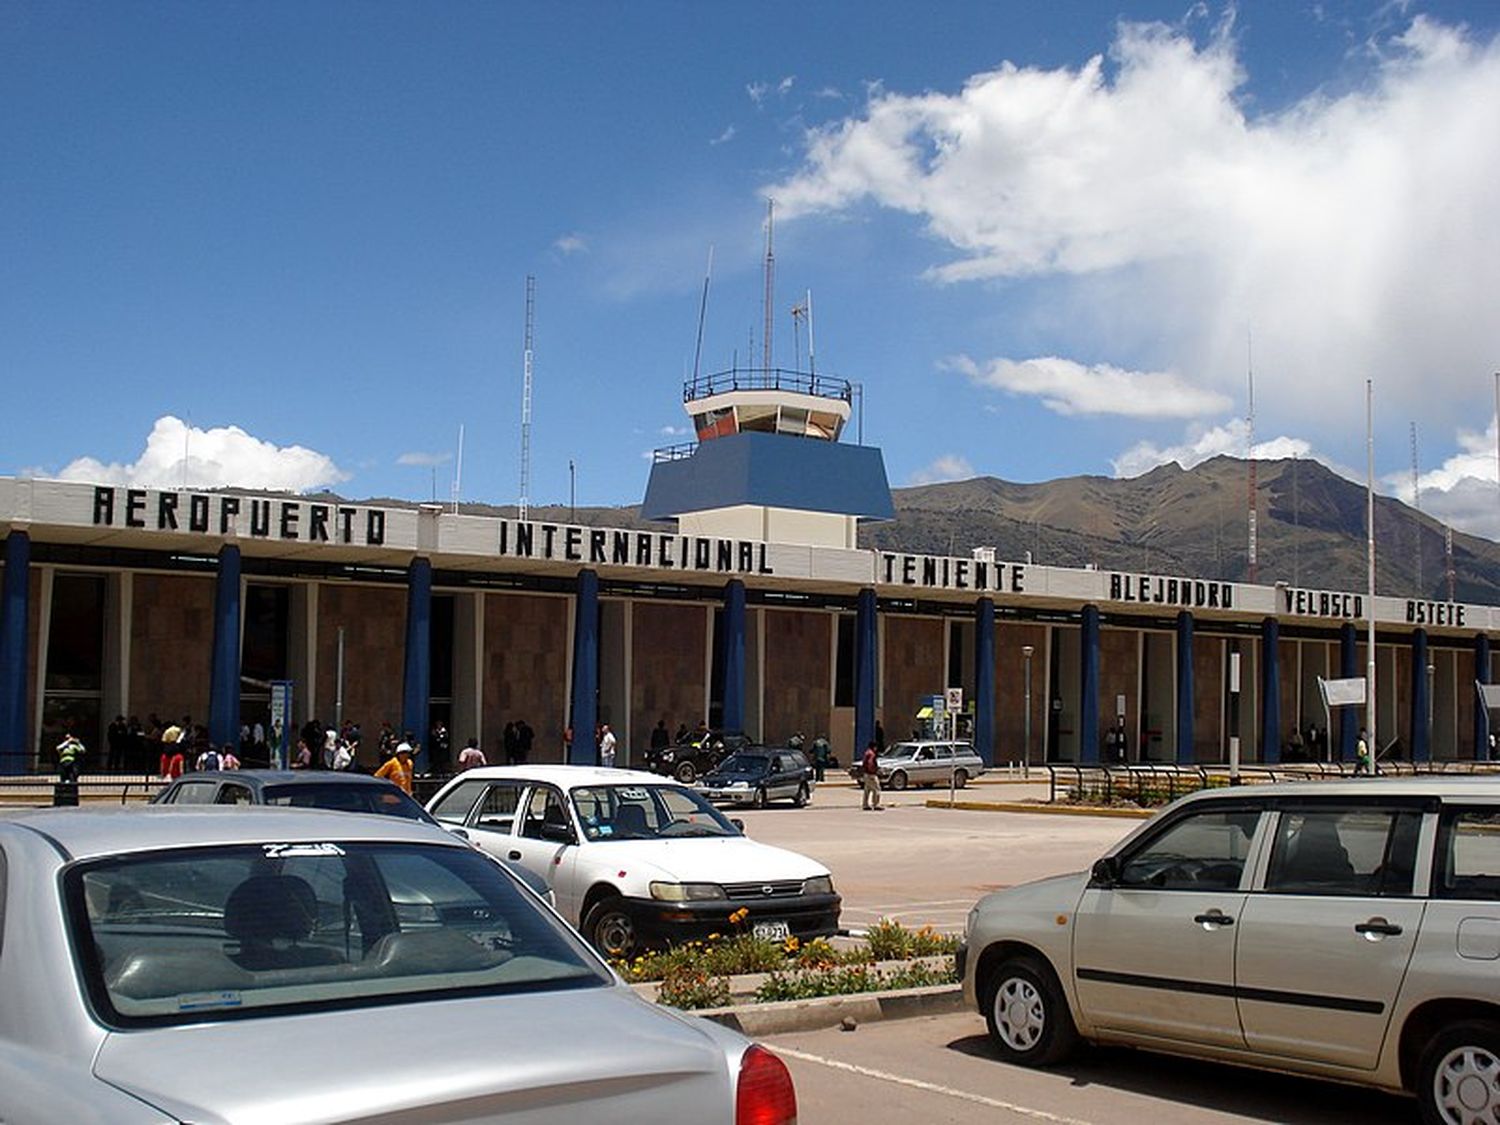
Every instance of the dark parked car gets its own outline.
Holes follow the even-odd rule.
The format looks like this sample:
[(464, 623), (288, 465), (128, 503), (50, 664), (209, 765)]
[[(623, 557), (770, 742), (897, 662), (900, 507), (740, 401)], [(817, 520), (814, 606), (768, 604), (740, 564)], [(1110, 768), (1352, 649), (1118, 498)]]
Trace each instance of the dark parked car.
[(368, 775), (323, 771), (229, 771), (201, 771), (177, 778), (153, 797), (153, 804), (238, 805), (274, 805), (393, 815), (430, 824), (436, 823), (419, 803), (392, 782)]
[(813, 768), (803, 752), (788, 748), (748, 748), (732, 754), (701, 779), (697, 790), (710, 800), (752, 804), (759, 809), (772, 800), (789, 799), (799, 808), (808, 803), (814, 782)]
[(685, 784), (691, 784), (699, 777), (711, 771), (728, 755), (752, 746), (752, 740), (744, 733), (710, 731), (694, 740), (669, 746), (658, 751), (648, 751), (645, 756), (645, 768), (654, 773), (673, 777)]

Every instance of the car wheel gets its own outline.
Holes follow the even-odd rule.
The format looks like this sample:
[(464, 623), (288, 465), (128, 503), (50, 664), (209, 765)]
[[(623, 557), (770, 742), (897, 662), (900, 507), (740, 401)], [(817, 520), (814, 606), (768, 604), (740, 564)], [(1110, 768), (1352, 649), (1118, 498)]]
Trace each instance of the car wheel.
[(678, 764), (674, 771), (674, 775), (678, 781), (684, 784), (692, 784), (695, 780), (697, 776), (697, 771), (694, 765), (691, 761), (683, 761)]
[(908, 783), (908, 778), (904, 771), (897, 771), (891, 775), (889, 782), (889, 787), (894, 790), (906, 790)]
[(618, 960), (627, 958), (635, 952), (639, 943), (632, 916), (624, 909), (621, 897), (611, 896), (598, 902), (589, 912), (584, 924), (584, 930), (592, 944), (608, 959)]
[(1422, 1120), (1430, 1125), (1460, 1125), (1494, 1119), (1500, 1111), (1500, 1025), (1486, 1021), (1462, 1021), (1444, 1029), (1432, 1039), (1423, 1053), (1420, 1065), (1417, 1092)]
[(767, 792), (764, 787), (757, 788), (753, 796), (753, 808), (762, 809), (766, 807), (768, 800)]
[(984, 1008), (991, 1037), (1004, 1061), (1027, 1066), (1044, 1066), (1059, 1062), (1074, 1050), (1078, 1041), (1078, 1034), (1066, 1002), (1051, 972), (1032, 958), (1022, 957), (1005, 960), (991, 975), (986, 983)]
[(956, 788), (965, 788), (968, 778), (967, 772), (963, 769), (957, 769), (954, 774), (954, 784)]
[(800, 784), (793, 800), (794, 805), (799, 808), (804, 807), (808, 804), (810, 796), (808, 785), (805, 783)]

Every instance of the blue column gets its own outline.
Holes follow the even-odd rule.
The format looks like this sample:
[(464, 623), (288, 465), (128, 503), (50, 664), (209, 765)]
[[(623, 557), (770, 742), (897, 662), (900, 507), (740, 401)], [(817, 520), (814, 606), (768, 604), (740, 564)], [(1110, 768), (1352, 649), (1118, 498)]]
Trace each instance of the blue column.
[(877, 631), (876, 594), (873, 589), (863, 589), (858, 596), (856, 622), (854, 679), (855, 701), (855, 740), (851, 760), (857, 761), (867, 745), (874, 739), (877, 659)]
[(13, 529), (6, 538), (3, 590), (0, 594), (0, 774), (22, 774), (27, 772), (30, 755), (27, 743), (27, 644), (29, 621), (29, 571), (31, 547), (28, 533)]
[(987, 768), (994, 765), (995, 697), (995, 610), (993, 598), (983, 597), (977, 603), (975, 613), (975, 694), (974, 747)]
[(568, 748), (568, 764), (595, 765), (597, 758), (594, 732), (598, 717), (599, 652), (598, 631), (599, 614), (598, 577), (596, 571), (584, 569), (578, 575), (575, 597), (575, 613), (570, 720), (573, 736)]
[[(1490, 714), (1481, 696), (1476, 689), (1474, 707), (1474, 758), (1481, 761), (1490, 759), (1488, 736), (1490, 729)], [(1488, 637), (1484, 634), (1477, 634), (1474, 639), (1474, 660), (1475, 678), (1478, 683), (1488, 685), (1490, 681), (1491, 652)]]
[(1088, 603), (1082, 610), (1080, 641), (1079, 762), (1097, 764), (1100, 758), (1100, 732), (1098, 711), (1100, 627), (1098, 606)]
[(1261, 631), (1261, 762), (1274, 765), (1280, 761), (1281, 738), (1281, 717), (1279, 671), (1279, 624), (1276, 618), (1268, 617), (1263, 619)]
[(424, 774), (429, 768), (429, 756), (426, 744), (429, 729), (432, 567), (430, 560), (424, 557), (413, 558), (408, 570), (408, 576), (402, 723), (422, 745), (415, 761), (417, 771)]
[(1417, 628), (1412, 637), (1411, 654), (1413, 682), (1411, 696), (1410, 728), (1412, 733), (1411, 758), (1412, 762), (1431, 761), (1432, 755), (1429, 715), (1430, 688), (1427, 668), (1429, 659), (1428, 638), (1425, 629)]
[(1179, 613), (1177, 620), (1177, 699), (1176, 760), (1180, 765), (1194, 762), (1194, 694), (1193, 651), (1194, 619), (1190, 613), (1184, 611)]
[[(220, 549), (216, 582), (209, 707), (209, 736), (216, 748), (227, 743), (238, 746), (240, 721), (241, 551), (236, 544), (226, 544)], [(312, 748), (315, 755), (320, 748)]]
[(727, 583), (724, 592), (724, 634), (722, 638), (724, 678), (723, 693), (723, 725), (726, 730), (741, 732), (744, 728), (745, 675), (746, 593), (743, 580), (735, 579)]
[[(1360, 725), (1360, 708), (1346, 706), (1338, 709), (1339, 724), (1338, 761), (1353, 761), (1356, 755), (1357, 732)], [(1359, 677), (1356, 627), (1351, 621), (1342, 625), (1340, 632), (1340, 678), (1350, 679)], [(1332, 739), (1332, 731), (1327, 731), (1326, 736)]]

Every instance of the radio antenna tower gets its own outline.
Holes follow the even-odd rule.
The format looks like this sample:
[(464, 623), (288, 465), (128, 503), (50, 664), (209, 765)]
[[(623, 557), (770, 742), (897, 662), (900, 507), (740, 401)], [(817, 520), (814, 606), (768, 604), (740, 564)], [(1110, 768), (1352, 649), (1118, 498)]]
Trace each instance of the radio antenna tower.
[(525, 286), (525, 321), (523, 367), (523, 392), (521, 416), (521, 444), (519, 518), (526, 521), (529, 513), (530, 455), (530, 437), (533, 379), (533, 337), (535, 290), (535, 277), (527, 274)]
[[(1416, 422), (1412, 421), (1410, 426), (1411, 464), (1413, 496), (1413, 507), (1419, 517), (1421, 512), (1419, 474), (1418, 443)], [(1422, 529), (1420, 519), (1414, 520), (1415, 534), (1415, 576), (1416, 586), (1419, 596), (1425, 596), (1423, 582), (1422, 541)]]
[(702, 343), (712, 272), (714, 248), (712, 243), (709, 248), (707, 265), (702, 295), (701, 299), (692, 376), (695, 386), (699, 375)]
[(1252, 585), (1257, 582), (1258, 567), (1257, 546), (1257, 475), (1255, 448), (1255, 417), (1253, 379), (1252, 342), (1250, 334), (1247, 330), (1247, 368), (1248, 390), (1247, 439), (1248, 473), (1248, 531), (1247, 582)]
[(763, 369), (768, 372), (772, 369), (774, 298), (774, 255), (773, 244), (774, 222), (774, 199), (767, 199), (766, 237), (766, 252), (764, 265), (763, 330)]
[(461, 422), (458, 432), (457, 454), (454, 478), (452, 484), (452, 508), (453, 514), (457, 515), (459, 511), (463, 454), (464, 434), (464, 426)]

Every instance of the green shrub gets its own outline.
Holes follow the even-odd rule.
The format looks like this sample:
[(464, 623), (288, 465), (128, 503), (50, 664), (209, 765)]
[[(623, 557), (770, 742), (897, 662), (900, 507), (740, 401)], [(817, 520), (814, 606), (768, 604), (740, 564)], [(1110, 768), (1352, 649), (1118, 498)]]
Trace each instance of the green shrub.
[(713, 974), (696, 967), (674, 967), (660, 982), (657, 1000), (660, 1004), (684, 1010), (700, 1009), (727, 1006), (730, 1002), (730, 983), (727, 976)]
[(898, 922), (882, 918), (869, 928), (867, 935), (867, 942), (872, 955), (876, 961), (904, 959), (955, 952), (958, 941), (957, 936), (940, 934), (928, 925), (914, 931), (908, 929)]

